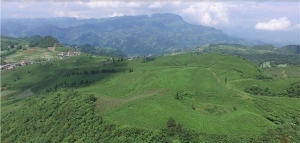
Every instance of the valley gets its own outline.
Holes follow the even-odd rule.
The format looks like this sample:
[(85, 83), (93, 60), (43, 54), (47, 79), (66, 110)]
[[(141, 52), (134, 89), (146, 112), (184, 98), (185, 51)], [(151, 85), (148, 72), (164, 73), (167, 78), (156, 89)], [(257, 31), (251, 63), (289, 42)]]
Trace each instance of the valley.
[[(299, 33), (299, 22), (296, 18), (294, 4), (282, 2), (278, 4), (271, 2), (256, 3), (228, 2), (198, 2), (173, 3), (167, 2), (94, 2), (90, 1), (80, 2), (62, 2), (58, 4), (53, 2), (34, 2), (26, 4), (22, 2), (3, 2), (4, 16), (1, 20), (1, 45), (0, 49), (1, 71), (1, 88), (0, 92), (1, 102), (1, 143), (25, 143), (29, 142), (40, 143), (153, 143), (223, 143), (296, 143), (300, 142), (300, 56)], [(240, 37), (232, 37), (228, 35), (240, 35)], [(251, 37), (251, 39), (245, 39), (241, 37)], [(15, 12), (20, 10), (22, 14)]]
[[(147, 57), (142, 57), (131, 60), (127, 60), (116, 57), (112, 58), (103, 56), (92, 56), (84, 54), (59, 60), (52, 60), (16, 68), (14, 71), (1, 72), (2, 124), (2, 142), (17, 142), (23, 139), (41, 141), (46, 138), (36, 135), (52, 135), (51, 140), (63, 141), (68, 139), (81, 140), (85, 142), (94, 142), (93, 132), (100, 129), (106, 132), (101, 138), (100, 142), (125, 141), (133, 141), (132, 134), (128, 135), (124, 130), (138, 131), (135, 135), (141, 139), (145, 138), (152, 142), (171, 141), (181, 141), (196, 142), (213, 140), (218, 141), (248, 141), (252, 140), (279, 141), (283, 138), (292, 141), (298, 140), (299, 130), (299, 97), (289, 97), (284, 94), (266, 96), (250, 94), (243, 90), (254, 85), (264, 88), (268, 88), (273, 93), (285, 93), (290, 84), (299, 82), (299, 77), (275, 77), (262, 70), (240, 57), (216, 54), (202, 54), (194, 53), (155, 57), (151, 60)], [(59, 132), (67, 132), (62, 136), (56, 137), (53, 131), (47, 129), (52, 120), (56, 118), (63, 121), (65, 125)], [(35, 124), (41, 117), (43, 121), (33, 127), (24, 127), (17, 124)], [(24, 121), (18, 123), (13, 120), (22, 114)], [(175, 121), (175, 125), (166, 126), (171, 119)], [(69, 130), (68, 122), (78, 130)], [(266, 77), (270, 75), (271, 79), (257, 79), (258, 76)], [(19, 137), (12, 137), (11, 132), (18, 132)], [(17, 130), (33, 130), (37, 132), (20, 132)], [(86, 127), (98, 124), (97, 128), (92, 127), (85, 131)], [(60, 119), (65, 116), (71, 122)], [(185, 134), (189, 134), (195, 136), (187, 138)], [(156, 139), (152, 136), (160, 132)], [(48, 114), (40, 114), (40, 112), (51, 112)], [(28, 111), (32, 112), (28, 115), (23, 114)], [(35, 119), (29, 119), (38, 114)], [(93, 120), (87, 120), (91, 115)], [(103, 123), (97, 123), (99, 118)], [(74, 136), (75, 131), (80, 134)], [(271, 139), (269, 133), (274, 135)], [(89, 99), (92, 102), (84, 102)], [(47, 111), (53, 107), (53, 111)], [(115, 137), (109, 139), (110, 135)]]

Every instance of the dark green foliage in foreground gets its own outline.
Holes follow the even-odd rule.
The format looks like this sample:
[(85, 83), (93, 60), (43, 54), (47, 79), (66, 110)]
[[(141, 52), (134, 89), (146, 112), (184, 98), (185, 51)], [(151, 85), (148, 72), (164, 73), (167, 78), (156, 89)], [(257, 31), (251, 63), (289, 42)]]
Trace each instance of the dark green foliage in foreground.
[(2, 115), (1, 125), (2, 129), (2, 142), (74, 142), (78, 141), (89, 142), (171, 142), (175, 141), (186, 142), (203, 142), (210, 141), (215, 142), (222, 141), (226, 142), (247, 141), (251, 140), (258, 141), (260, 140), (256, 138), (245, 139), (236, 137), (232, 138), (227, 136), (201, 133), (186, 129), (172, 117), (167, 120), (166, 125), (159, 130), (140, 129), (128, 126), (121, 126), (109, 123), (100, 116), (94, 110), (95, 103), (98, 99), (93, 95), (82, 94), (72, 91), (65, 91), (67, 92), (54, 93), (52, 94), (36, 96), (24, 99), (23, 103), (19, 102), (18, 104), (22, 104), (22, 110), (13, 110)]

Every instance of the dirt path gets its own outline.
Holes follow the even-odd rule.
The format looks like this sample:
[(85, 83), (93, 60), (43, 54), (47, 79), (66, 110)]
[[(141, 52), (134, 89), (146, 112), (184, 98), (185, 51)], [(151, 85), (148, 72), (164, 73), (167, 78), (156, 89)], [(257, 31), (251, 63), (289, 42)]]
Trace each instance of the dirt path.
[(210, 68), (217, 65), (218, 64), (226, 60), (228, 58), (223, 58), (225, 59), (222, 59), (215, 63), (207, 67), (208, 68)]
[(287, 73), (286, 75), (284, 68), (283, 70), (281, 67), (282, 73), (283, 76), (281, 77), (286, 78), (287, 77)]
[(251, 80), (252, 79), (246, 78), (248, 79), (240, 79), (234, 80), (227, 82), (226, 87), (227, 85), (227, 88), (232, 90), (236, 92), (237, 92), (238, 95), (243, 99), (249, 100), (252, 104), (253, 102), (253, 97), (249, 96), (249, 94), (244, 92), (245, 91), (242, 91), (234, 87), (232, 87), (231, 83), (236, 82)]
[(223, 85), (218, 77), (210, 68), (205, 68), (207, 69), (213, 74), (220, 84), (220, 85), (224, 86)]
[(69, 69), (67, 70), (62, 74), (61, 75), (57, 80), (57, 81), (63, 77), (61, 76), (64, 76), (67, 72), (71, 70), (72, 69)]
[(245, 81), (252, 80), (254, 79), (250, 78), (242, 78), (244, 79), (239, 79), (228, 81), (228, 83), (237, 82)]
[(100, 96), (98, 101), (97, 99), (96, 107), (97, 109), (98, 110), (102, 112), (105, 112), (113, 109), (117, 110), (121, 110), (118, 107), (125, 105), (129, 107), (135, 103), (135, 101), (139, 100), (143, 100), (149, 98), (153, 96), (160, 95), (164, 94), (168, 92), (168, 90), (150, 90), (143, 93), (133, 96), (127, 96), (119, 98), (112, 98), (108, 96)]

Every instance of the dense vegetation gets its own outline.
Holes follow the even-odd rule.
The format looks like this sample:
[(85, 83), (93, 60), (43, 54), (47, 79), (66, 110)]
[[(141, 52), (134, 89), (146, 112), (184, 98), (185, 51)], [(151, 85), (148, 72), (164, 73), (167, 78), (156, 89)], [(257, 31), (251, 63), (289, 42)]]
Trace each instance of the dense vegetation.
[[(300, 141), (299, 134), (300, 123), (299, 110), (299, 99), (294, 96), (299, 90), (299, 78), (288, 78), (284, 80), (270, 75), (242, 58), (215, 54), (198, 54), (181, 54), (172, 56), (150, 57), (142, 57), (129, 61), (122, 58), (97, 56), (86, 54), (70, 57), (60, 60), (47, 61), (37, 64), (20, 67), (13, 70), (1, 72), (1, 97), (2, 101), (1, 111), (2, 142), (282, 142), (286, 141), (295, 142)], [(288, 92), (288, 96), (274, 97), (270, 94), (262, 94), (253, 95), (243, 92), (245, 88), (255, 84), (266, 93)]]
[[(26, 41), (21, 39), (11, 37), (3, 36), (1, 34), (1, 51), (9, 50), (8, 51), (16, 49), (15, 50), (21, 49), (26, 47)], [(2, 56), (2, 52), (1, 53)]]
[(283, 48), (278, 49), (279, 52), (287, 54), (300, 54), (300, 45), (289, 45), (285, 46), (281, 47)]
[(98, 99), (93, 95), (83, 95), (74, 91), (63, 91), (58, 93), (27, 98), (23, 101), (21, 110), (14, 110), (4, 114), (1, 121), (2, 127), (2, 142), (170, 142), (174, 141), (187, 142), (216, 141), (241, 141), (244, 139), (234, 139), (227, 136), (200, 133), (184, 128), (181, 124), (177, 124), (174, 118), (170, 117), (164, 126), (163, 126), (158, 130), (140, 129), (127, 126), (120, 126), (112, 124), (103, 119), (94, 109), (95, 104), (94, 102)]
[(33, 39), (29, 42), (29, 46), (32, 47), (38, 46), (39, 47), (43, 48), (54, 47), (54, 44), (58, 44), (60, 42), (57, 39), (51, 36), (46, 36), (44, 37), (38, 37)]
[(282, 91), (277, 93), (271, 92), (269, 88), (267, 87), (263, 89), (260, 87), (256, 85), (253, 85), (249, 87), (246, 87), (244, 90), (245, 92), (256, 95), (273, 96), (283, 96), (294, 97), (299, 98), (300, 96), (300, 83), (299, 81), (291, 84), (290, 85), (290, 86), (286, 88), (286, 91)]

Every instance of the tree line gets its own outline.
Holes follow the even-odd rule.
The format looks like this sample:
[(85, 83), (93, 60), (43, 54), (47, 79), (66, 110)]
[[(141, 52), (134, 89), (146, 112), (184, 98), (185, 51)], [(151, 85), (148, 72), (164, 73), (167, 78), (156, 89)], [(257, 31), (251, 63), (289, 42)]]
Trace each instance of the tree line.
[(285, 91), (278, 92), (276, 93), (271, 91), (268, 87), (263, 88), (259, 87), (261, 86), (253, 85), (249, 87), (245, 87), (244, 91), (251, 94), (255, 95), (272, 96), (283, 96), (294, 97), (298, 97), (299, 99), (300, 95), (300, 81), (293, 83), (288, 86), (290, 87), (287, 87)]
[(96, 70), (91, 70), (89, 71), (85, 70), (81, 72), (78, 72), (74, 71), (70, 73), (67, 73), (66, 76), (68, 77), (74, 75), (84, 75), (93, 74), (108, 73), (115, 73), (118, 71), (114, 69), (94, 69)]
[(60, 88), (76, 87), (87, 86), (91, 84), (92, 82), (90, 80), (86, 79), (87, 80), (81, 80), (77, 82), (74, 81), (70, 82), (66, 82), (66, 81), (63, 83), (56, 84), (53, 86), (45, 89), (45, 90), (47, 93), (51, 92), (56, 91)]

